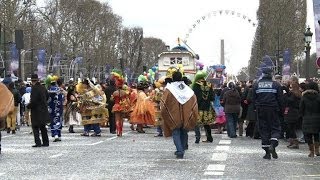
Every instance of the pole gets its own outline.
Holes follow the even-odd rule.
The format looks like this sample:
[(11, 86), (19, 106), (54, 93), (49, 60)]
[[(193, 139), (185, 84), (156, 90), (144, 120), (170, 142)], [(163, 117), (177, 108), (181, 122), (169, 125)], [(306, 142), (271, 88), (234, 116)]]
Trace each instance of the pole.
[(307, 44), (306, 49), (306, 65), (305, 63), (306, 67), (305, 66), (306, 74), (306, 80), (309, 80), (310, 76), (309, 74), (309, 70), (310, 56), (310, 51), (311, 47), (310, 44)]
[(33, 57), (34, 59), (33, 55), (34, 57), (33, 52), (34, 48), (33, 45), (34, 47), (33, 36), (33, 24), (31, 27), (31, 37), (30, 41), (31, 49), (30, 59), (31, 63), (30, 73), (30, 77), (33, 73), (34, 75), (34, 60)]

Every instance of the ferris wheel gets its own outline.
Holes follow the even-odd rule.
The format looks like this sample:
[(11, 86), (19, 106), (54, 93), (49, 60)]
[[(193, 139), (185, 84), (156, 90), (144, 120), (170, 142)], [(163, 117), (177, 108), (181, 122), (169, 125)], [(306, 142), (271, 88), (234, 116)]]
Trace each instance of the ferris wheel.
[(244, 22), (249, 24), (251, 28), (252, 27), (254, 28), (256, 27), (258, 23), (252, 18), (242, 13), (232, 10), (215, 10), (207, 13), (196, 20), (188, 30), (188, 31), (185, 35), (185, 37), (181, 40), (185, 43), (187, 43), (189, 37), (196, 29), (202, 23), (211, 18), (221, 16), (229, 16), (239, 18), (239, 20), (243, 20)]

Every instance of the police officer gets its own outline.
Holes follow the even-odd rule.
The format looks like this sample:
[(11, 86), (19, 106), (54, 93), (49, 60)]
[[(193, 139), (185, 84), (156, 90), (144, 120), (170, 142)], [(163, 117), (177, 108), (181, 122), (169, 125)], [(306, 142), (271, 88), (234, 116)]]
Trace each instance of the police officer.
[(276, 152), (276, 148), (278, 145), (278, 138), (280, 137), (281, 129), (279, 118), (279, 115), (282, 105), (283, 92), (280, 83), (272, 79), (273, 70), (269, 67), (264, 67), (262, 70), (262, 78), (256, 82), (253, 86), (253, 101), (255, 104), (259, 126), (259, 130), (261, 135), (262, 144), (262, 148), (264, 149), (266, 153), (263, 159), (271, 159), (271, 156), (277, 160), (278, 156)]

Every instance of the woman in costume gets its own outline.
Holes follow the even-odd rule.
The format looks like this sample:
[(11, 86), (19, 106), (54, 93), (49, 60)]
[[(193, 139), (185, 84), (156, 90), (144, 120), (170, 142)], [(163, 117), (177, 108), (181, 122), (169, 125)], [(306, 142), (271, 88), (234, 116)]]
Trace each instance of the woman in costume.
[(123, 119), (126, 113), (130, 111), (130, 105), (129, 98), (127, 92), (123, 89), (124, 79), (121, 71), (116, 69), (113, 69), (111, 73), (112, 77), (115, 81), (116, 86), (117, 90), (113, 93), (112, 97), (114, 101), (114, 105), (112, 109), (112, 110), (114, 113), (116, 124), (116, 130), (117, 136), (122, 136), (123, 126)]
[(198, 71), (193, 82), (192, 87), (197, 98), (198, 108), (199, 113), (198, 124), (195, 128), (196, 139), (195, 143), (199, 143), (201, 135), (200, 130), (200, 126), (204, 126), (205, 131), (206, 133), (207, 139), (202, 142), (212, 142), (213, 140), (211, 133), (211, 129), (210, 124), (214, 123), (215, 116), (214, 112), (212, 108), (211, 104), (214, 99), (214, 94), (213, 89), (211, 83), (205, 81), (205, 79), (207, 75), (207, 73), (203, 71)]
[(63, 103), (64, 97), (60, 89), (57, 84), (58, 77), (56, 76), (51, 76), (49, 75), (45, 81), (48, 88), (49, 97), (48, 104), (48, 108), (51, 120), (50, 126), (51, 128), (51, 134), (53, 138), (54, 136), (54, 141), (52, 142), (56, 142), (61, 141), (61, 135), (63, 116)]
[(146, 133), (143, 129), (143, 125), (154, 125), (155, 123), (155, 106), (151, 99), (146, 94), (146, 90), (148, 90), (149, 86), (147, 82), (145, 81), (140, 81), (137, 87), (138, 91), (137, 101), (135, 106), (130, 116), (130, 122), (133, 124), (137, 124), (137, 132), (140, 133)]
[(213, 104), (216, 115), (215, 124), (216, 125), (218, 130), (217, 130), (216, 134), (222, 134), (224, 125), (225, 125), (226, 121), (225, 112), (224, 114), (224, 109), (220, 102), (221, 89), (215, 89), (215, 96)]
[(72, 85), (71, 84), (68, 88), (67, 99), (66, 109), (65, 116), (65, 124), (68, 125), (69, 125), (69, 133), (75, 133), (73, 129), (74, 125), (80, 125), (80, 117), (81, 117), (77, 111), (78, 110), (77, 105), (78, 107), (78, 100), (77, 95), (75, 91), (75, 87)]

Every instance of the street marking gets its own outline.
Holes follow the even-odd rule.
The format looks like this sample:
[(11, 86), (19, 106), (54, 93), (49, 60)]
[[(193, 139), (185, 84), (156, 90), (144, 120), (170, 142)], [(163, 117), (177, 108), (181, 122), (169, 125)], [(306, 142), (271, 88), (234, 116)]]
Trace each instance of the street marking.
[(2, 176), (6, 174), (7, 173), (0, 173), (0, 176)]
[(226, 153), (213, 153), (211, 160), (216, 161), (226, 161), (227, 159), (228, 154)]
[(6, 138), (14, 136), (15, 135), (9, 135), (5, 136), (2, 136), (2, 138)]
[(217, 146), (215, 149), (215, 150), (220, 151), (229, 151), (230, 147), (231, 146)]
[(227, 165), (217, 164), (211, 164), (207, 167), (207, 171), (224, 171), (225, 170), (225, 166)]
[(62, 153), (58, 153), (60, 154), (53, 155), (48, 158), (55, 158), (59, 157), (63, 155)]
[(98, 141), (100, 142), (96, 142), (91, 144), (85, 144), (91, 146), (103, 143), (105, 141)]
[(220, 140), (219, 143), (221, 145), (227, 145), (231, 144), (231, 140)]
[(203, 174), (206, 175), (210, 175), (219, 176), (223, 176), (224, 174), (224, 172), (218, 171), (207, 171)]

